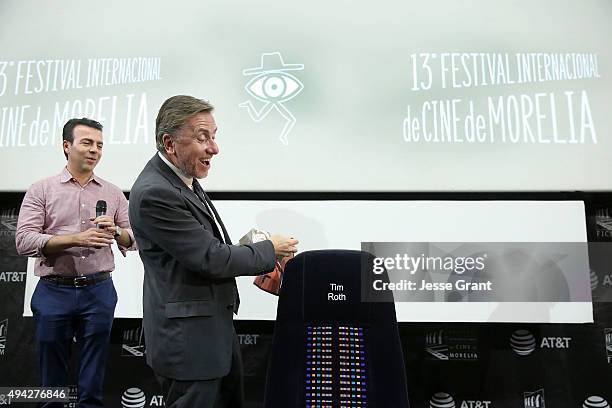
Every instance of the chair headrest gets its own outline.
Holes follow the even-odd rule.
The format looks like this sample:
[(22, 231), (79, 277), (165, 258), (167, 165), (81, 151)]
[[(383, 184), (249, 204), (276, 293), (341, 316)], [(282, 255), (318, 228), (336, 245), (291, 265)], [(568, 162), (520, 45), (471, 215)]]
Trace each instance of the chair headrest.
[[(362, 302), (362, 283), (369, 285), (373, 255), (367, 252), (350, 250), (318, 250), (301, 253), (286, 264), (278, 305), (277, 320), (312, 322), (371, 324), (375, 321), (395, 321), (395, 310), (392, 295), (388, 296), (385, 302)], [(384, 274), (378, 277), (387, 280)]]

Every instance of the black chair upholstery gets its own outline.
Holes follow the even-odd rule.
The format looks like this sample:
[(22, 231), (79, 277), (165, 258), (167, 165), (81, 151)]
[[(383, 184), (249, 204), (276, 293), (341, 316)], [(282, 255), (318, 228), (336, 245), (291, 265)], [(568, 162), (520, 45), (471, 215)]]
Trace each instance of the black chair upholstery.
[(305, 251), (287, 264), (279, 297), (272, 350), (268, 371), (264, 407), (269, 408), (308, 407), (360, 407), (401, 408), (408, 407), (404, 362), (392, 297), (386, 302), (361, 302), (361, 265), (372, 266), (372, 255), (365, 252), (342, 250)]

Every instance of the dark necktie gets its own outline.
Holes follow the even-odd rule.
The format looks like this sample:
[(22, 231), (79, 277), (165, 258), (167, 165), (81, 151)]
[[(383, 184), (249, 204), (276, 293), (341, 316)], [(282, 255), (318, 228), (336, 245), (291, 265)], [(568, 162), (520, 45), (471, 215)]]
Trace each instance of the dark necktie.
[[(206, 194), (199, 183), (195, 178), (192, 184), (194, 192), (202, 202), (209, 212), (213, 218), (213, 227), (221, 237), (217, 227), (217, 223), (221, 228), (223, 233), (223, 237), (221, 240), (230, 245), (232, 244), (231, 240), (224, 225), (221, 220), (219, 215), (211, 201)], [(234, 304), (232, 305), (234, 313), (237, 314), (240, 302), (240, 298), (236, 284), (234, 279), (234, 289), (235, 293)]]
[[(203, 190), (200, 184), (194, 179), (192, 186), (194, 192), (202, 202), (210, 214), (213, 219), (213, 227), (218, 233), (221, 240), (228, 244), (232, 244), (231, 240), (224, 225), (221, 220), (219, 215), (211, 201)], [(217, 226), (221, 227), (221, 231), (218, 230)]]

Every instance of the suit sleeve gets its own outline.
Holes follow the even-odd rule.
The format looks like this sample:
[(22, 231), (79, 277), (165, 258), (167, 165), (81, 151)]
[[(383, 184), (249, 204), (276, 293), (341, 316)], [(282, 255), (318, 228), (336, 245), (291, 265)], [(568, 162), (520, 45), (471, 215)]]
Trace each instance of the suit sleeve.
[(274, 269), (275, 261), (274, 249), (271, 241), (264, 241), (254, 244), (239, 246), (225, 244), (219, 240), (208, 230), (203, 227), (186, 206), (182, 197), (174, 191), (163, 188), (148, 188), (142, 194), (139, 207), (135, 209), (137, 214), (136, 220), (132, 220), (132, 226), (136, 232), (136, 240), (141, 232), (145, 238), (161, 248), (187, 269), (200, 274), (207, 279), (215, 280), (247, 275), (256, 275), (268, 272)]

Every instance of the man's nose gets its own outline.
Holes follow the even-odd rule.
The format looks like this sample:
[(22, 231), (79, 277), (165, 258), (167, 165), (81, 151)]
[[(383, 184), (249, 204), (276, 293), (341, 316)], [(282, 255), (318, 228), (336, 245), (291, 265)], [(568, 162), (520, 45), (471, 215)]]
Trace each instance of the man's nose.
[(212, 155), (215, 155), (219, 153), (219, 147), (215, 140), (213, 139), (211, 139), (208, 144), (207, 147), (207, 152)]

